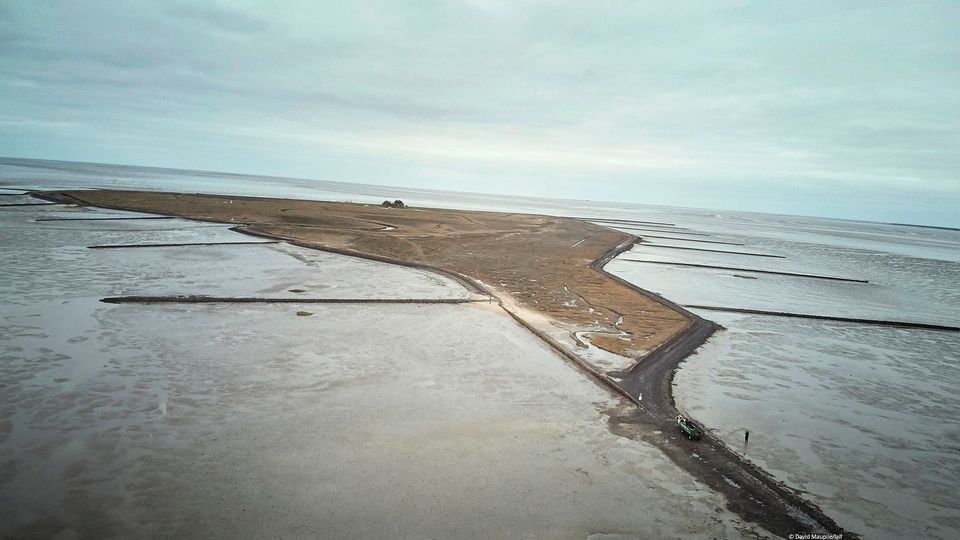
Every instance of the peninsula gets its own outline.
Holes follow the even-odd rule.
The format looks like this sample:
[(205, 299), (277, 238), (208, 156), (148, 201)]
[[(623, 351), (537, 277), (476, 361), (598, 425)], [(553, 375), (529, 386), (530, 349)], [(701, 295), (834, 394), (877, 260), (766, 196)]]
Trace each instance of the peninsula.
[(665, 299), (641, 289), (603, 270), (605, 263), (640, 240), (635, 236), (579, 219), (540, 215), (418, 208), (315, 201), (159, 192), (98, 190), (33, 192), (34, 196), (50, 201), (231, 224), (239, 232), (326, 251), (425, 269), (453, 278), (472, 292), (495, 300), (508, 314), (602, 384), (624, 397), (624, 406), (609, 412), (613, 432), (653, 444), (696, 478), (727, 497), (729, 509), (781, 536), (801, 532), (847, 533), (816, 506), (708, 435), (694, 444), (680, 437), (672, 423), (677, 412), (670, 387), (676, 366), (719, 327)]

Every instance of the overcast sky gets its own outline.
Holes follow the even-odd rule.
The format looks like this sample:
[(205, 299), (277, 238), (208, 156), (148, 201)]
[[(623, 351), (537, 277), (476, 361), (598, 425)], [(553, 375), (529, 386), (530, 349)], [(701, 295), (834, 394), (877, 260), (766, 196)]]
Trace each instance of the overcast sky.
[(662, 204), (960, 226), (960, 2), (806, 1), (611, 2), (593, 1), (281, 2), (59, 2), (0, 0), (0, 155), (201, 169), (443, 189)]

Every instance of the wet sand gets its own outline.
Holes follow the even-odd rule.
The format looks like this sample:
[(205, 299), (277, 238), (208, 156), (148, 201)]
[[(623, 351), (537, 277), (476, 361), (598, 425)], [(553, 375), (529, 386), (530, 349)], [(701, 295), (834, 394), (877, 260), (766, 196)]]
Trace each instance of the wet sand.
[(690, 316), (633, 291), (630, 286), (594, 270), (590, 265), (614, 246), (628, 246), (636, 239), (631, 235), (575, 219), (536, 215), (412, 208), (401, 209), (345, 203), (165, 193), (161, 192), (97, 191), (44, 192), (44, 199), (238, 225), (240, 231), (295, 242), (309, 247), (407, 265), (418, 265), (443, 272), (473, 288), (493, 291), (505, 304), (550, 321), (541, 329), (566, 343), (570, 333), (580, 332), (596, 347), (637, 361), (691, 325)]
[[(241, 231), (320, 249), (435, 270), (497, 297), (509, 314), (599, 380), (640, 406), (640, 410), (621, 410), (611, 425), (616, 433), (652, 442), (676, 463), (728, 497), (728, 508), (780, 535), (811, 531), (843, 532), (830, 518), (785, 486), (745, 462), (719, 442), (707, 436), (691, 454), (688, 443), (677, 440), (671, 421), (675, 411), (670, 385), (677, 364), (707, 339), (716, 326), (672, 303), (640, 289), (602, 270), (603, 264), (635, 243), (634, 236), (574, 219), (529, 215), (425, 209), (390, 209), (354, 204), (143, 192), (77, 191), (42, 194), (52, 200), (236, 224)], [(592, 346), (633, 360), (623, 369), (608, 371), (584, 359), (583, 347)]]
[[(715, 314), (729, 330), (718, 335), (686, 362), (676, 377), (675, 395), (678, 405), (715, 428), (714, 434), (736, 451), (822, 505), (838, 522), (870, 539), (921, 538), (958, 538), (960, 515), (955, 493), (960, 477), (960, 441), (955, 422), (946, 421), (960, 405), (955, 389), (959, 376), (960, 341), (956, 333), (915, 329), (891, 329), (860, 324), (729, 313)], [(751, 429), (749, 444), (743, 443), (743, 428)], [(905, 341), (913, 351), (905, 354), (899, 348)]]
[(487, 302), (462, 305), (232, 304), (110, 305), (97, 299), (113, 294), (194, 294), (320, 298), (462, 298), (464, 288), (433, 273), (287, 245), (223, 246), (97, 251), (84, 246), (104, 239), (149, 241), (238, 239), (237, 233), (184, 221), (110, 227), (79, 223), (65, 227), (32, 221), (40, 215), (110, 215), (98, 209), (3, 211), (0, 224), (13, 234), (0, 236), (0, 266), (9, 271), (0, 295), (0, 379), (0, 537), (29, 538), (117, 537), (348, 538), (607, 538), (695, 537), (764, 538), (769, 534), (724, 509), (726, 501), (648, 445), (613, 435), (606, 426), (607, 411), (625, 401), (595, 384)]

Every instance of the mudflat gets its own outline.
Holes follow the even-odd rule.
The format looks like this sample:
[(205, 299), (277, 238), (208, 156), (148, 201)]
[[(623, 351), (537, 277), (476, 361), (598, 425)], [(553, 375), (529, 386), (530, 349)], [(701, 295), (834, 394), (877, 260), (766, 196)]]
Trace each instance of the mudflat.
[[(639, 240), (632, 235), (572, 218), (525, 214), (396, 207), (315, 201), (134, 191), (80, 190), (33, 193), (46, 200), (233, 224), (239, 232), (281, 240), (301, 246), (431, 270), (457, 280), (472, 291), (492, 295), (511, 316), (613, 390), (627, 397), (634, 405), (609, 410), (611, 432), (650, 443), (692, 475), (726, 497), (729, 509), (781, 537), (801, 531), (852, 535), (811, 503), (707, 434), (694, 451), (676, 435), (673, 423), (676, 412), (671, 387), (675, 367), (713, 333), (718, 326), (659, 296), (653, 295), (602, 270), (604, 264)], [(615, 358), (613, 367), (594, 354), (593, 346)]]
[(348, 203), (136, 191), (84, 190), (43, 193), (46, 199), (201, 220), (237, 224), (243, 232), (288, 240), (306, 246), (436, 269), (491, 292), (510, 308), (527, 313), (526, 319), (540, 320), (541, 331), (561, 330), (575, 341), (586, 341), (610, 353), (639, 360), (688, 327), (689, 317), (590, 267), (609, 250), (634, 240), (631, 235), (575, 219), (540, 215), (418, 208), (396, 208)]

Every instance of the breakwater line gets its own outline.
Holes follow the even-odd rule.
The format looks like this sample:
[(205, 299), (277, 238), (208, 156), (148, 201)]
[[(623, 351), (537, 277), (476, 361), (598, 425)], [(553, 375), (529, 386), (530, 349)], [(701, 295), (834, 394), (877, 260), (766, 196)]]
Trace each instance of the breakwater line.
[(126, 296), (101, 298), (100, 302), (112, 304), (232, 304), (236, 303), (251, 304), (461, 304), (490, 301), (488, 299), (464, 298), (447, 299), (411, 298), (301, 298), (291, 297), (283, 298), (261, 297), (219, 297), (195, 295), (185, 296)]
[(33, 221), (40, 222), (67, 221), (103, 221), (126, 220), (161, 220), (180, 219), (172, 216), (138, 216), (134, 217), (109, 217), (87, 218), (38, 218)]
[(712, 265), (666, 261), (656, 261), (624, 258), (619, 261), (648, 264), (667, 265), (686, 267), (727, 270), (741, 272), (787, 276), (857, 283), (871, 283), (867, 280), (811, 274), (797, 273), (755, 269)]
[(236, 241), (234, 242), (207, 242), (185, 243), (165, 243), (143, 244), (126, 244), (98, 245), (88, 246), (88, 249), (118, 249), (141, 248), (156, 248), (179, 247), (202, 246), (244, 245), (253, 245), (276, 244), (281, 243), (278, 241), (262, 241), (252, 242)]
[(671, 249), (695, 251), (750, 256), (785, 259), (787, 257), (780, 255), (732, 251), (689, 247), (648, 243), (644, 242), (635, 244), (642, 247), (650, 247)]
[(823, 315), (795, 313), (729, 307), (692, 305), (684, 305), (685, 308), (719, 312), (726, 312), (805, 319), (809, 319), (851, 323), (902, 328), (912, 328), (945, 331), (960, 332), (960, 327), (916, 322), (883, 320)]
[(747, 244), (739, 243), (710, 240), (691, 239), (671, 236), (662, 236), (642, 233), (637, 235), (642, 239), (647, 238), (668, 239), (699, 243), (718, 244), (736, 246), (744, 246)]

